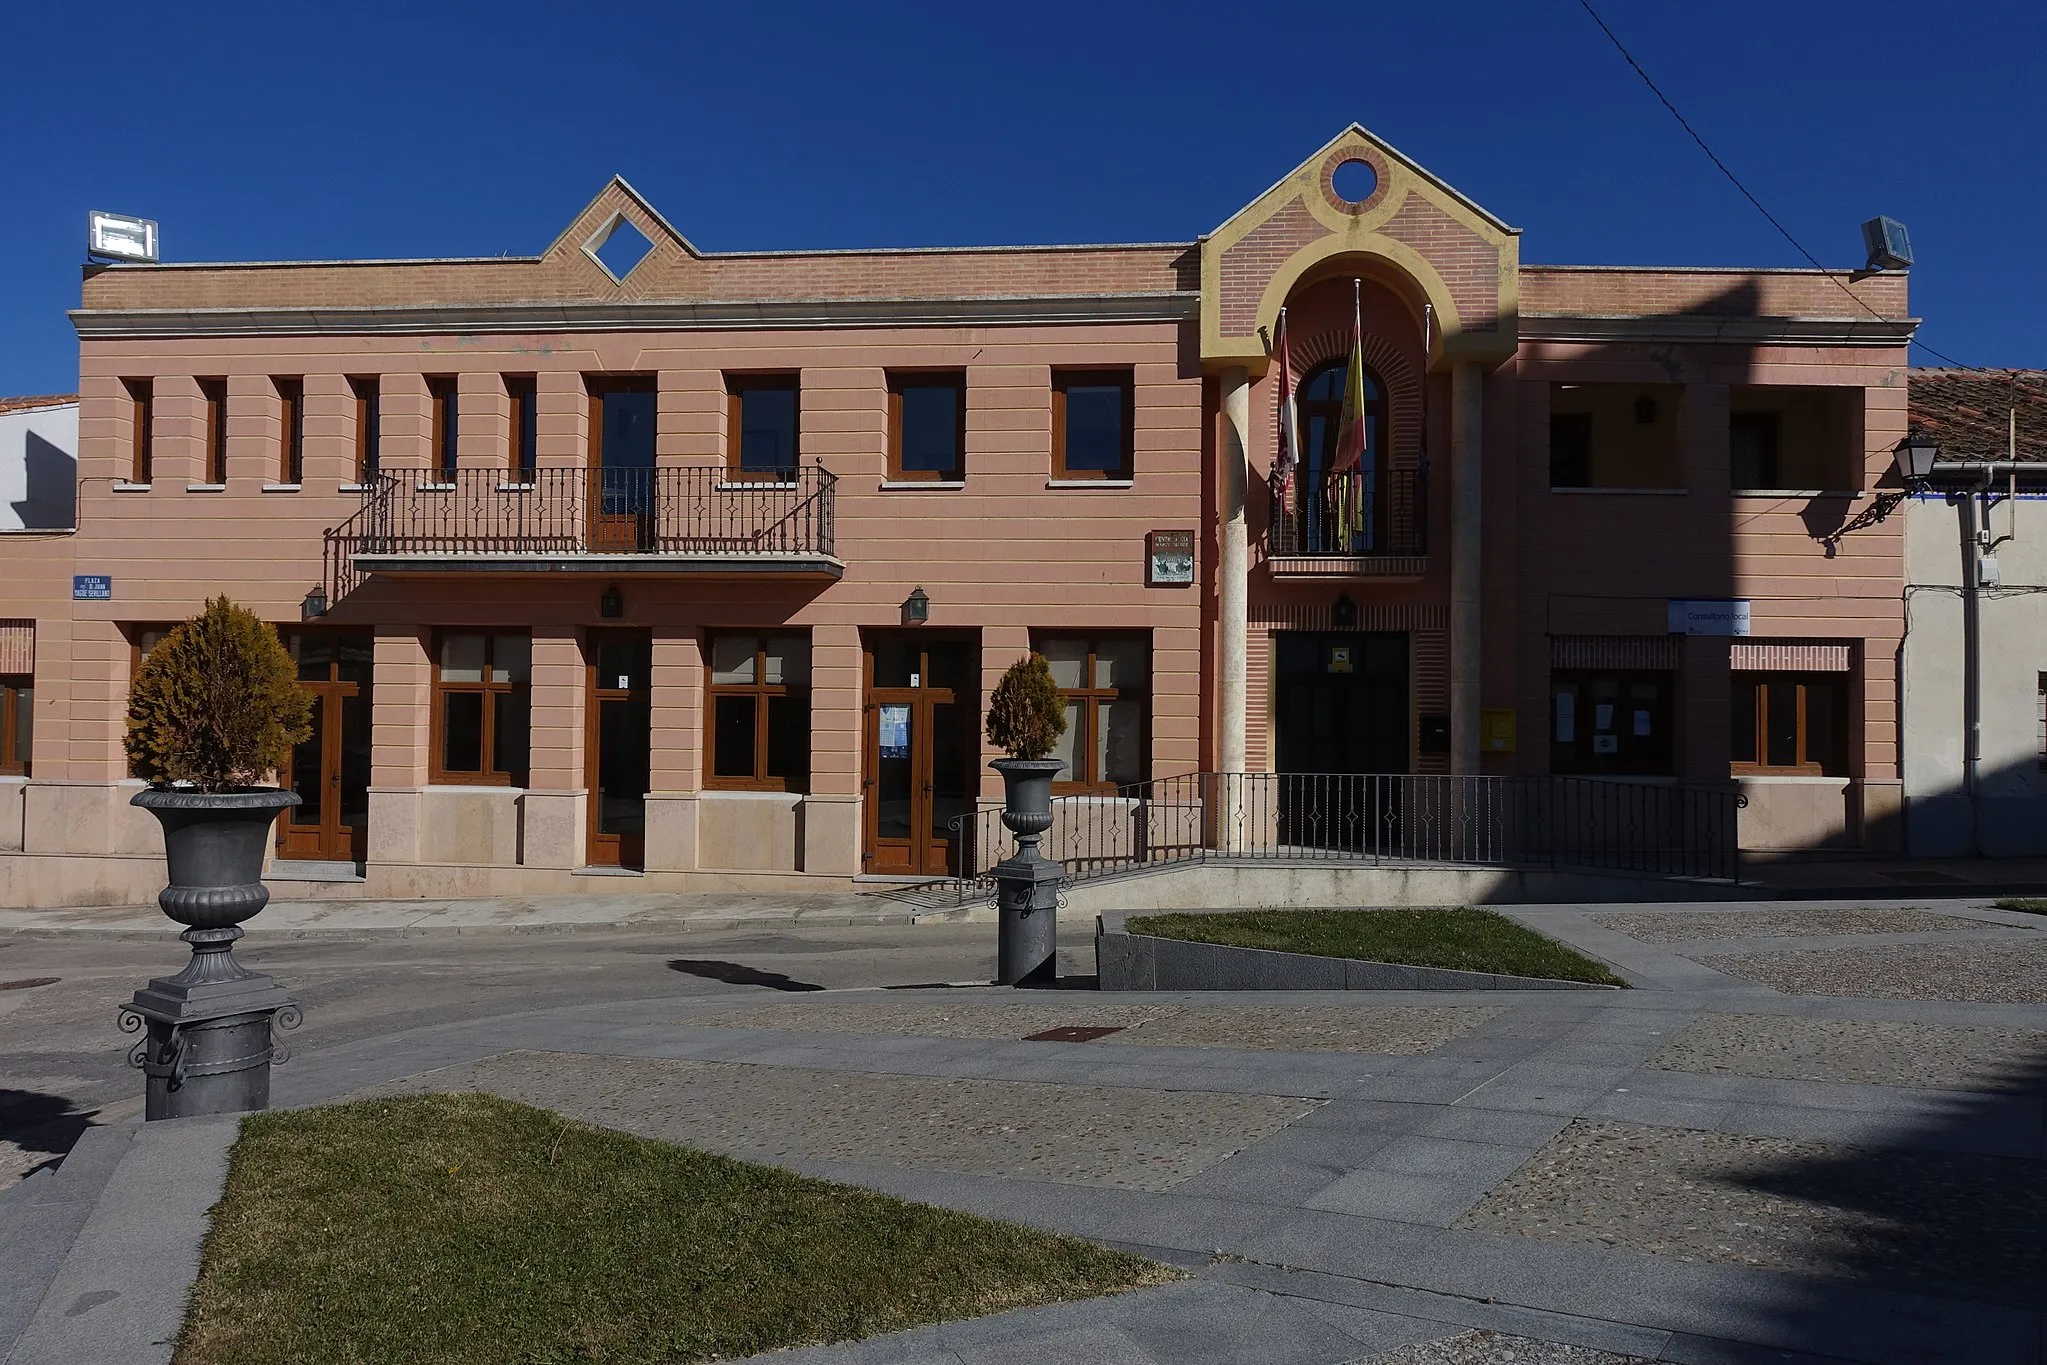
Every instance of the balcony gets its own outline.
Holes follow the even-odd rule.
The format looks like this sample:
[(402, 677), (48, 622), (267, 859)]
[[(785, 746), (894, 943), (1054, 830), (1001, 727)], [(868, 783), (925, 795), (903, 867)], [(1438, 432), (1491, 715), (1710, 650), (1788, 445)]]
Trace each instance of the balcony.
[(364, 489), (362, 509), (347, 523), (328, 532), (330, 570), (339, 581), (369, 574), (416, 575), (454, 572), (768, 575), (838, 579), (845, 567), (834, 553), (834, 475), (816, 466), (741, 476), (724, 467), (604, 469), (552, 468), (524, 471), (465, 467), (449, 478), (430, 470), (378, 473)]
[(1346, 479), (1297, 480), (1284, 503), (1276, 488), (1271, 501), (1266, 561), (1276, 578), (1338, 578), (1419, 579), (1427, 570), (1427, 530), (1426, 471), (1417, 469), (1369, 470)]

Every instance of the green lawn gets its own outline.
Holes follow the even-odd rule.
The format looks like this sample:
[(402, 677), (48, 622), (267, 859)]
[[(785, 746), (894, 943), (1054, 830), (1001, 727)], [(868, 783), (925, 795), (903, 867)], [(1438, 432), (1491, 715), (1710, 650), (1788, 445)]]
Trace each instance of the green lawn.
[(922, 1324), (1110, 1293), (1177, 1278), (1173, 1269), (1085, 1242), (581, 1124), (488, 1095), (392, 1098), (250, 1117), (236, 1143), (178, 1345), (175, 1365), (553, 1365), (570, 1362), (690, 1362), (737, 1358), (776, 1348), (860, 1338)]
[(1213, 914), (1168, 914), (1129, 918), (1129, 933), (1235, 946), (1411, 965), (1500, 973), (1623, 986), (1628, 984), (1604, 965), (1494, 912), (1470, 907), (1406, 909), (1263, 910)]
[(2047, 898), (2007, 897), (1998, 899), (1993, 902), (1994, 907), (2002, 910), (2042, 914), (2047, 914)]

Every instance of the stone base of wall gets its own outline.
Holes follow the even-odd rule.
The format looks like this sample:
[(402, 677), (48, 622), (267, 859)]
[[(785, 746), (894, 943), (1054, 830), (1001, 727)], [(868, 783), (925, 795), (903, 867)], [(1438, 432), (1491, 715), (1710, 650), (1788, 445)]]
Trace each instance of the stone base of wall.
[(1384, 990), (1610, 990), (1616, 987), (1579, 982), (1328, 957), (1134, 935), (1113, 926), (1105, 915), (1096, 938), (1098, 985), (1102, 991)]

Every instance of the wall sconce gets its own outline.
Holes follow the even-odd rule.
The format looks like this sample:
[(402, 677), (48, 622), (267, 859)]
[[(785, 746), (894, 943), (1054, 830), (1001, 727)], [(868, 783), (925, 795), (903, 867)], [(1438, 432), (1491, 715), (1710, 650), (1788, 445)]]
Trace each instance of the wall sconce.
[(929, 598), (920, 586), (915, 588), (902, 604), (901, 617), (903, 625), (920, 625), (928, 622), (929, 612)]
[(1634, 417), (1637, 424), (1644, 425), (1653, 425), (1657, 419), (1657, 403), (1653, 397), (1644, 394), (1639, 396), (1634, 405)]
[(1339, 594), (1331, 609), (1331, 621), (1333, 629), (1348, 630), (1355, 628), (1357, 617), (1356, 604), (1345, 594)]
[(302, 603), (302, 620), (311, 620), (324, 616), (329, 608), (329, 600), (323, 586), (315, 585), (306, 595)]
[(618, 619), (622, 617), (624, 606), (622, 595), (616, 585), (607, 586), (599, 601), (600, 618), (605, 619)]

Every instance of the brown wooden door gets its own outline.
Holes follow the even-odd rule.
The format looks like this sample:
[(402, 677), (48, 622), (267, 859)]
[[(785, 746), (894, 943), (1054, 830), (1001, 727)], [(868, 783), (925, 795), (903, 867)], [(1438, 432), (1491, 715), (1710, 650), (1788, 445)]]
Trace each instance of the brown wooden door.
[(643, 632), (593, 631), (586, 648), (588, 711), (586, 762), (589, 797), (589, 862), (598, 866), (644, 867), (645, 856), (645, 800), (650, 778), (651, 719), (650, 706), (651, 638)]
[(312, 735), (294, 749), (288, 777), (290, 787), (301, 797), (301, 805), (285, 813), (278, 825), (277, 852), (283, 858), (361, 862), (365, 858), (371, 754), (371, 636), (325, 630), (301, 630), (293, 633), (289, 646), (297, 662), (300, 687), (313, 696)]
[(648, 377), (629, 377), (594, 381), (590, 390), (589, 549), (597, 553), (636, 553), (652, 551), (655, 519), (655, 385)]
[(868, 638), (865, 661), (865, 862), (870, 873), (941, 876), (956, 873), (957, 855), (977, 804), (974, 765), (978, 755), (979, 663), (977, 643), (972, 639), (908, 633), (878, 633)]

